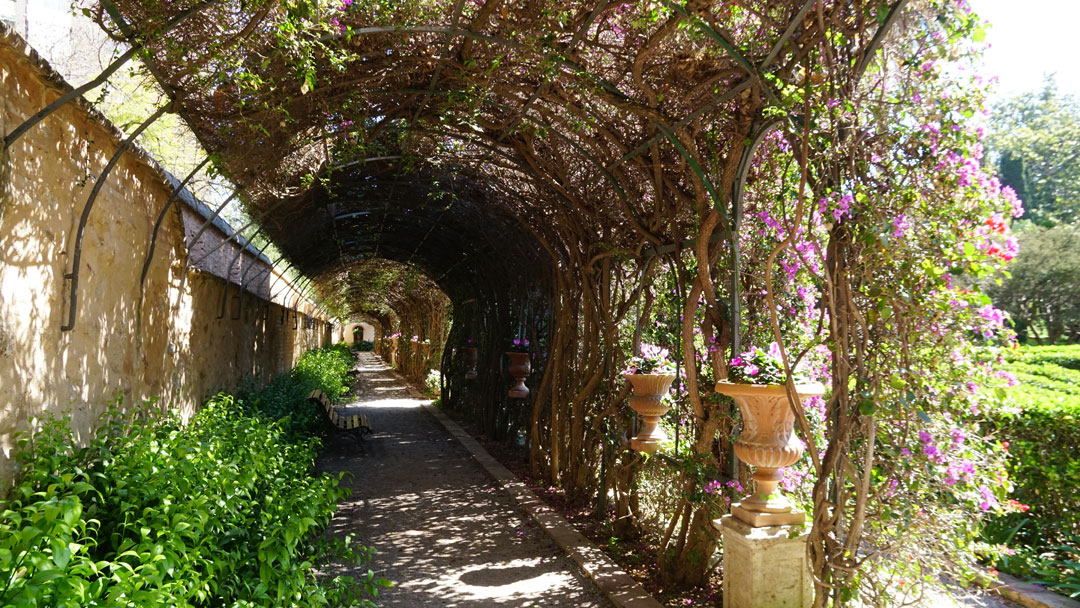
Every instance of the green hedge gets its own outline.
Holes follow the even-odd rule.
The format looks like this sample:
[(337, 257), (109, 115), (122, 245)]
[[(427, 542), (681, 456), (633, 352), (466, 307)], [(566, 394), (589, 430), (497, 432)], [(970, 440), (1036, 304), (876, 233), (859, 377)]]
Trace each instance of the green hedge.
[(1080, 593), (1080, 495), (1077, 489), (1080, 476), (1080, 346), (1027, 347), (1006, 354), (1006, 369), (1015, 374), (1021, 384), (1008, 390), (1021, 409), (1018, 413), (1001, 412), (993, 422), (999, 437), (1009, 444), (1009, 474), (1015, 486), (1013, 497), (1031, 509), (1023, 513), (1014, 513), (991, 523), (988, 531), (991, 540), (1006, 543), (1018, 551), (1017, 555), (1004, 559), (999, 565), (1007, 571), (1045, 581), (1061, 591)]
[(1065, 347), (1028, 347), (1007, 355), (1006, 369), (1014, 373), (1021, 384), (1010, 389), (1011, 395), (1020, 407), (1019, 414), (1002, 413), (995, 420), (1001, 438), (1009, 442), (1011, 477), (1016, 485), (1015, 499), (1032, 506), (1028, 514), (1043, 530), (1030, 532), (1032, 536), (1050, 533), (1055, 541), (1061, 540), (1064, 534), (1080, 535), (1080, 493), (1075, 489), (1080, 477), (1080, 392), (1080, 345)]
[(320, 349), (309, 351), (302, 356), (290, 374), (280, 376), (263, 388), (244, 392), (240, 397), (248, 413), (270, 420), (289, 419), (283, 422), (287, 436), (294, 440), (318, 434), (323, 428), (323, 414), (307, 398), (314, 389), (320, 388), (334, 399), (338, 399), (347, 392), (348, 372), (354, 364), (354, 359), (347, 346), (342, 343)]
[(273, 385), (256, 405), (243, 406), (230, 395), (217, 395), (184, 426), (174, 419), (159, 422), (141, 412), (123, 414), (114, 406), (88, 447), (76, 448), (66, 421), (47, 420), (33, 438), (20, 439), (21, 479), (0, 507), (0, 605), (55, 607), (98, 606), (310, 606), (371, 605), (381, 582), (368, 568), (361, 578), (316, 576), (334, 563), (366, 564), (372, 550), (322, 535), (338, 503), (346, 494), (335, 477), (311, 475), (319, 442), (287, 416), (271, 421), (285, 406), (285, 395), (303, 395), (291, 405), (307, 408), (302, 400), (311, 382), (322, 382), (338, 357), (322, 352), (306, 355), (294, 373)]

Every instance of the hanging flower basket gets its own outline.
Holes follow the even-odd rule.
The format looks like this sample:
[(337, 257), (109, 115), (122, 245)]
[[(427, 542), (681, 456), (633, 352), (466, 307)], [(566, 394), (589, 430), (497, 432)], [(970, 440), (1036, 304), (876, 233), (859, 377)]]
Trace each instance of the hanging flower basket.
[(505, 353), (510, 361), (508, 369), (509, 374), (514, 378), (515, 384), (509, 389), (508, 394), (509, 398), (526, 398), (529, 394), (529, 389), (525, 384), (525, 380), (531, 371), (531, 365), (530, 354), (526, 352), (516, 352), (510, 351)]
[(659, 425), (659, 420), (671, 408), (662, 401), (676, 376), (672, 374), (622, 374), (633, 386), (634, 393), (629, 400), (629, 405), (641, 418), (641, 428), (637, 436), (632, 439), (630, 443), (632, 450), (654, 454), (662, 444), (669, 440)]
[[(806, 448), (794, 431), (794, 414), (789, 404), (786, 386), (734, 383), (722, 381), (715, 385), (716, 392), (732, 397), (740, 409), (744, 428), (735, 443), (734, 450), (739, 459), (757, 468), (752, 478), (757, 482), (756, 492), (732, 507), (732, 514), (753, 526), (784, 525), (804, 522), (805, 514), (794, 511), (791, 501), (780, 493), (776, 486), (783, 477), (779, 469), (796, 463)], [(800, 404), (805, 398), (824, 394), (824, 386), (817, 383), (795, 385)]]
[(464, 376), (466, 380), (476, 379), (478, 375), (477, 371), (478, 357), (478, 348), (471, 346), (462, 346), (463, 360), (466, 370)]

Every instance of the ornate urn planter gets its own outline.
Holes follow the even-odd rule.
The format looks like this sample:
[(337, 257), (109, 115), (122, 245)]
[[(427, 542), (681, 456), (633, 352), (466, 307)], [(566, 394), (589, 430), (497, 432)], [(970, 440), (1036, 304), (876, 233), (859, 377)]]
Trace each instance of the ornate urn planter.
[(525, 385), (525, 381), (531, 370), (530, 354), (525, 352), (505, 352), (510, 361), (508, 369), (509, 373), (515, 380), (515, 384), (509, 390), (507, 395), (511, 398), (526, 398), (529, 394), (529, 388)]
[[(733, 516), (755, 527), (801, 523), (805, 521), (805, 513), (794, 511), (791, 501), (780, 493), (776, 486), (783, 477), (779, 470), (796, 462), (803, 454), (805, 447), (794, 431), (794, 414), (789, 405), (786, 386), (780, 385), (761, 385), (721, 382), (716, 383), (715, 390), (733, 398), (740, 410), (743, 422), (743, 429), (735, 443), (734, 449), (737, 456), (757, 469), (753, 476), (757, 486), (755, 493), (732, 505), (731, 511)], [(824, 385), (814, 383), (795, 386), (800, 402), (807, 397), (823, 395)]]
[(466, 346), (462, 347), (463, 359), (466, 369), (464, 377), (467, 380), (477, 379), (478, 349), (475, 347)]
[(655, 453), (661, 444), (667, 441), (667, 436), (659, 426), (659, 420), (670, 408), (662, 402), (675, 378), (675, 374), (623, 374), (631, 384), (635, 393), (629, 399), (629, 406), (641, 417), (642, 426), (637, 436), (630, 441), (631, 448), (640, 452)]

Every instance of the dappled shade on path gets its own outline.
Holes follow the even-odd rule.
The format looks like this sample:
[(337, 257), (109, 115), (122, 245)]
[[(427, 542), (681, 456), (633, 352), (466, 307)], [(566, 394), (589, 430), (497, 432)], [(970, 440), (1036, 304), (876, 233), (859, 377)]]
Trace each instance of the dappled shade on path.
[(609, 605), (592, 583), (583, 577), (546, 534), (527, 518), (457, 442), (432, 418), (377, 355), (360, 353), (359, 398), (345, 408), (348, 414), (366, 412), (376, 433), (365, 439), (364, 452), (346, 438), (331, 438), (318, 466), (323, 472), (351, 471), (345, 482), (354, 492), (342, 505), (329, 527), (334, 535), (355, 534), (362, 543), (378, 549), (373, 566), (378, 575), (391, 580), (397, 586), (379, 593), (380, 606), (557, 606), (596, 607)]

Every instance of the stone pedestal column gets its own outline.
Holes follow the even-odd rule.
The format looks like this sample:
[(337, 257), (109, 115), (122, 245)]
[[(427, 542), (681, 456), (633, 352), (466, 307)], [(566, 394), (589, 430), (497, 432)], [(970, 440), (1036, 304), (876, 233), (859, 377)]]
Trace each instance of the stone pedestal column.
[(813, 586), (806, 553), (806, 545), (809, 528), (804, 525), (786, 525), (755, 527), (728, 515), (712, 523), (721, 530), (723, 541), (723, 608), (809, 608), (813, 601)]

